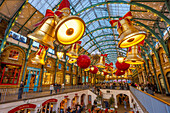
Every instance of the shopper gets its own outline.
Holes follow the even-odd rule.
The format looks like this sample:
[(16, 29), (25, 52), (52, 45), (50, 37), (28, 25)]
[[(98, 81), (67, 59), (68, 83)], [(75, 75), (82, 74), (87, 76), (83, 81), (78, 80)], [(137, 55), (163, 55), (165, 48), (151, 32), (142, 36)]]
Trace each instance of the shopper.
[(18, 95), (18, 99), (22, 99), (23, 90), (24, 84), (23, 86), (23, 81), (21, 81), (19, 90)]
[(62, 92), (64, 92), (64, 87), (65, 89), (64, 83), (62, 83), (61, 88), (62, 88)]
[(50, 94), (52, 94), (52, 92), (54, 89), (54, 87), (52, 83), (50, 86)]

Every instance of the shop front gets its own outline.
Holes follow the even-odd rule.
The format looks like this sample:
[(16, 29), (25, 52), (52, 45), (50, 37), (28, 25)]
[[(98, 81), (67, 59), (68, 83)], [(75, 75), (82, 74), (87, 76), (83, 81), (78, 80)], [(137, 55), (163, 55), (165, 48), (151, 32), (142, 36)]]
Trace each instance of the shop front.
[(0, 63), (0, 87), (4, 87), (2, 86), (8, 87), (6, 86), (11, 87), (16, 86), (14, 87), (19, 87), (20, 83), (20, 81), (19, 83), (22, 74), (20, 73), (22, 73), (25, 61), (25, 53), (20, 47), (14, 46), (8, 46), (3, 52), (0, 59), (1, 60)]
[(23, 87), (25, 87), (24, 90), (24, 92), (35, 91), (37, 91), (38, 86), (39, 82), (40, 73), (41, 69), (40, 68), (28, 67), (27, 68), (27, 72), (25, 80), (25, 84), (27, 84)]
[(54, 80), (55, 70), (55, 62), (52, 58), (48, 58), (46, 61), (45, 67), (44, 70), (43, 79), (42, 83), (43, 85), (47, 85), (54, 84)]
[(42, 65), (40, 64), (36, 64), (32, 63), (31, 59), (35, 56), (35, 53), (34, 53), (30, 54), (30, 55), (28, 59), (26, 71), (26, 74), (24, 80), (24, 85), (25, 89), (24, 87), (24, 92), (28, 92), (37, 91), (38, 89), (39, 84), (40, 82), (39, 83), (40, 79), (40, 76), (42, 72)]

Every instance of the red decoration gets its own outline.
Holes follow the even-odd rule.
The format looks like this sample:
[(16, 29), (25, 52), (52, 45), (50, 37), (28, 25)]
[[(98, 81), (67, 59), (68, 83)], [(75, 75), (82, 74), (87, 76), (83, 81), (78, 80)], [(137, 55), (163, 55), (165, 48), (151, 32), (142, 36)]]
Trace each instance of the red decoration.
[(45, 17), (42, 19), (44, 20), (42, 20), (33, 26), (35, 26), (36, 27), (43, 24), (46, 20), (47, 19), (50, 17), (54, 17), (54, 14), (58, 16), (59, 18), (63, 12), (60, 11), (65, 8), (71, 9), (70, 8), (70, 4), (68, 0), (62, 0), (62, 2), (61, 2), (59, 7), (56, 12), (54, 12), (48, 9), (46, 11)]
[(126, 18), (128, 19), (132, 19), (132, 15), (130, 11), (128, 12), (124, 15), (124, 16), (119, 18), (119, 20), (111, 20), (110, 23), (113, 27), (118, 23), (118, 27), (122, 26), (121, 25), (119, 21)]
[(109, 73), (105, 72), (104, 71), (104, 75), (107, 75)]
[(117, 70), (115, 74), (116, 75), (118, 76), (126, 74), (125, 73), (125, 71), (121, 70)]
[(94, 67), (94, 70), (92, 72), (91, 67), (89, 71), (93, 74), (96, 74), (98, 72), (98, 68), (96, 66), (92, 66)]
[(115, 64), (118, 70), (123, 70), (123, 71), (127, 70), (130, 66), (131, 65), (124, 62), (121, 63), (117, 61), (116, 64)]
[(42, 106), (44, 106), (49, 103), (52, 102), (57, 102), (59, 100), (55, 99), (50, 99), (42, 103)]
[(8, 111), (8, 113), (14, 113), (18, 111), (23, 109), (30, 108), (35, 109), (36, 107), (36, 105), (34, 104), (24, 104), (22, 105), (21, 105), (17, 107), (12, 109), (13, 110)]
[(84, 69), (89, 67), (91, 63), (91, 62), (90, 58), (86, 55), (80, 55), (77, 59), (77, 64), (80, 68)]

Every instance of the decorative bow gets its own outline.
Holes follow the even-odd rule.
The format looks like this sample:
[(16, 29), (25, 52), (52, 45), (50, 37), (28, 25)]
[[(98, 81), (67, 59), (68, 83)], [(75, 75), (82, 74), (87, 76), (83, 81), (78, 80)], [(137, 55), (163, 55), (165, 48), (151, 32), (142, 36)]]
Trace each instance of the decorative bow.
[(101, 56), (103, 56), (107, 57), (108, 54), (101, 54)]
[(44, 47), (46, 51), (48, 48), (49, 47), (45, 46), (39, 45), (39, 50), (37, 54), (38, 55), (40, 55), (42, 51), (42, 50)]
[(110, 23), (113, 27), (118, 23), (118, 27), (122, 26), (121, 25), (119, 21), (126, 18), (128, 19), (132, 19), (132, 15), (130, 11), (128, 12), (124, 15), (124, 16), (119, 18), (119, 20), (111, 20)]
[(113, 63), (112, 62), (109, 64), (105, 63), (105, 65), (107, 68), (111, 67), (109, 68), (113, 69)]
[(82, 41), (79, 41), (74, 44), (74, 49), (76, 49), (76, 45), (79, 44), (81, 44)]
[(55, 15), (59, 17), (60, 17), (63, 12), (60, 11), (65, 8), (69, 8), (70, 10), (70, 4), (68, 0), (63, 0), (60, 4), (60, 5), (57, 11), (55, 12), (51, 11), (53, 10), (47, 9), (46, 12), (45, 17), (42, 19), (44, 20), (42, 20), (33, 26), (35, 26), (36, 27), (43, 24), (46, 20), (47, 19), (50, 17), (54, 17)]

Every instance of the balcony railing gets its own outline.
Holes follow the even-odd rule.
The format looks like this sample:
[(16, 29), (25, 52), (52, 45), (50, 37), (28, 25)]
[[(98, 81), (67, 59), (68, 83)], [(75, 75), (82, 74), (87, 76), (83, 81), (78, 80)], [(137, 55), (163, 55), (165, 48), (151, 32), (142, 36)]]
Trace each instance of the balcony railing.
[[(59, 87), (55, 87), (54, 85), (54, 90), (52, 90), (52, 94), (50, 94), (50, 86), (37, 87), (38, 90), (36, 91), (29, 90), (29, 92), (23, 92), (22, 95), (22, 99), (18, 99), (19, 89), (20, 88), (0, 88), (0, 103), (9, 102), (13, 102), (19, 100), (23, 100), (39, 97), (48, 96), (58, 94), (73, 92), (83, 90), (88, 89), (91, 87), (87, 85), (77, 85), (75, 86), (66, 86), (63, 88)], [(23, 91), (28, 87), (23, 87), (22, 89)], [(56, 90), (57, 92), (57, 93), (55, 92)]]
[(145, 108), (149, 113), (170, 113), (170, 103), (164, 101), (156, 97), (144, 92), (139, 90), (132, 87), (130, 87), (131, 94), (132, 92), (140, 102)]

